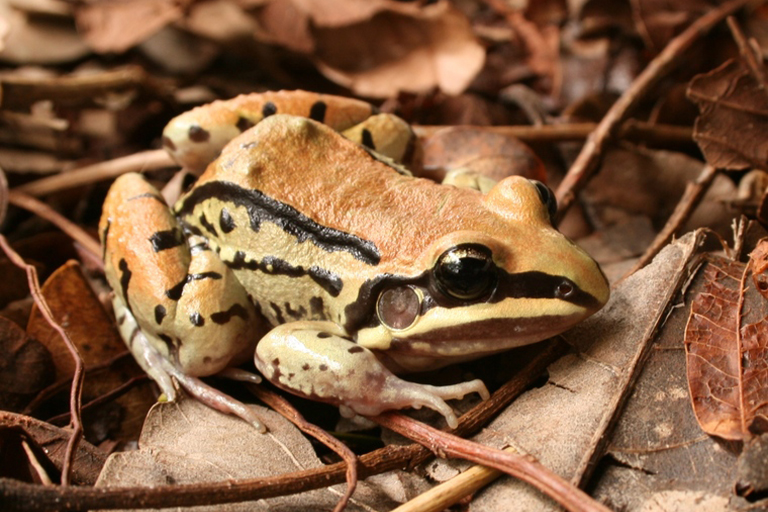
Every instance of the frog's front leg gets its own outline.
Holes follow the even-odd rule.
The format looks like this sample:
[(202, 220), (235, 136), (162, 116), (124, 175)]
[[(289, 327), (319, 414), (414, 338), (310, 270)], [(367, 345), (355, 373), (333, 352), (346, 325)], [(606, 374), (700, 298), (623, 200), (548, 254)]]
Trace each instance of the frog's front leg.
[(427, 407), (442, 413), (451, 429), (459, 425), (456, 416), (445, 400), (461, 398), (467, 394), (477, 391), (485, 400), (489, 396), (486, 387), (479, 379), (451, 386), (432, 386), (408, 382), (396, 376), (385, 367), (373, 352), (348, 339), (343, 329), (331, 322), (303, 321), (284, 324), (273, 329), (259, 342), (256, 352), (255, 363), (260, 372), (275, 385), (293, 393), (313, 399), (338, 405), (344, 417), (356, 414), (375, 415), (387, 410), (411, 407), (416, 408)]

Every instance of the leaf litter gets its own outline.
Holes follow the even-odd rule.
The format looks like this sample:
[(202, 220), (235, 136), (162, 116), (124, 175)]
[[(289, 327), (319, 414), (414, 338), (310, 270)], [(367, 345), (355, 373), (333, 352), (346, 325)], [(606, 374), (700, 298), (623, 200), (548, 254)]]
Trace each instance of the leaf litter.
[[(691, 22), (731, 2), (531, 2), (520, 10), (500, 1), (433, 2), (282, 0), (159, 2), (138, 1), (78, 3), (9, 1), (0, 12), (3, 102), (0, 112), (0, 154), (13, 191), (0, 194), (11, 203), (3, 229), (19, 247), (37, 245), (25, 254), (44, 275), (55, 274), (45, 291), (87, 361), (86, 386), (86, 436), (108, 450), (130, 444), (144, 415), (109, 397), (134, 377), (117, 353), (110, 315), (101, 310), (99, 263), (83, 249), (56, 241), (28, 243), (50, 226), (19, 213), (23, 193), (40, 195), (85, 227), (91, 227), (103, 188), (69, 170), (124, 154), (142, 168), (140, 151), (153, 147), (166, 119), (197, 101), (270, 88), (302, 88), (362, 95), (416, 123), (517, 125), (528, 129), (530, 150), (500, 138), (502, 160), (519, 159), (537, 179), (545, 171), (552, 184), (563, 177), (583, 136), (560, 130), (578, 122), (599, 122), (654, 55), (673, 45)], [(551, 366), (545, 383), (522, 396), (477, 438), (490, 446), (515, 445), (616, 509), (649, 510), (669, 509), (740, 510), (765, 497), (765, 396), (764, 381), (766, 246), (751, 247), (752, 263), (709, 257), (684, 294), (678, 287), (691, 270), (685, 264), (699, 240), (699, 234), (676, 241), (642, 272), (617, 284), (611, 304), (599, 315), (566, 336), (574, 350)], [(639, 91), (633, 120), (620, 119), (599, 165), (600, 172), (560, 226), (599, 257), (614, 283), (651, 241), (705, 166), (750, 173), (718, 177), (687, 227), (672, 226), (671, 234), (706, 224), (727, 238), (732, 218), (742, 213), (767, 221), (768, 195), (760, 169), (765, 169), (765, 82), (762, 69), (767, 11), (758, 6), (740, 19), (748, 36), (721, 30), (703, 37), (680, 64), (682, 72), (657, 88)], [(187, 403), (158, 405), (148, 417), (136, 452), (119, 452), (105, 469), (100, 486), (146, 485), (145, 474), (157, 484), (265, 476), (323, 464), (290, 425), (275, 426), (278, 438), (252, 440), (253, 432), (240, 432), (220, 414)], [(66, 385), (72, 362), (37, 317), (27, 326), (30, 308), (24, 282), (12, 278), (1, 288), (3, 324), (3, 353), (17, 363), (0, 368), (15, 409), (63, 423), (66, 406), (48, 385), (52, 360)], [(367, 480), (349, 508), (388, 509), (424, 490), (432, 481), (403, 470)], [(552, 503), (508, 479), (474, 496), (467, 509), (504, 511), (513, 499), (542, 509)], [(333, 508), (340, 494), (313, 490), (314, 494), (249, 505), (270, 508)], [(505, 381), (504, 366), (516, 366), (517, 351), (498, 358), (500, 370), (481, 363), (480, 371), (490, 383)], [(691, 110), (679, 92), (686, 88), (701, 112), (692, 131), (701, 151), (680, 139), (680, 127), (691, 131)], [(475, 126), (462, 144), (450, 138), (444, 147), (491, 145)], [(474, 163), (471, 154), (460, 156), (461, 165), (474, 165), (484, 173), (500, 172), (495, 159)], [(74, 453), (76, 470), (95, 471), (84, 462), (94, 448), (84, 443)], [(81, 259), (86, 277), (58, 261), (55, 252)], [(466, 466), (431, 462), (433, 479)], [(152, 178), (165, 183), (167, 160), (154, 159)], [(57, 181), (29, 183), (29, 171), (52, 174)], [(695, 336), (683, 343), (689, 303)], [(2, 423), (7, 432), (28, 420), (22, 415)], [(640, 139), (625, 137), (638, 122), (645, 123)], [(425, 162), (444, 165), (440, 149)], [(136, 410), (146, 409), (154, 397), (138, 400)], [(0, 480), (0, 504), (9, 487)], [(60, 455), (50, 467), (62, 468)]]

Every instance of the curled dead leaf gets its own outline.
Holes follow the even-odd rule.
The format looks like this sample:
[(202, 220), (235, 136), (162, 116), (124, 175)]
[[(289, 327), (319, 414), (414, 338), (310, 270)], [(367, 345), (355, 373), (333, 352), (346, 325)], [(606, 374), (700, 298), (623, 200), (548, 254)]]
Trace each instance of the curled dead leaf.
[(689, 98), (698, 104), (700, 115), (696, 121), (694, 129), (694, 138), (703, 152), (708, 163), (716, 167), (729, 170), (739, 170), (751, 168), (768, 169), (768, 141), (764, 136), (768, 129), (768, 96), (765, 89), (765, 84), (758, 83), (746, 65), (739, 60), (730, 60), (718, 68), (706, 74), (697, 75), (690, 83), (687, 93)]

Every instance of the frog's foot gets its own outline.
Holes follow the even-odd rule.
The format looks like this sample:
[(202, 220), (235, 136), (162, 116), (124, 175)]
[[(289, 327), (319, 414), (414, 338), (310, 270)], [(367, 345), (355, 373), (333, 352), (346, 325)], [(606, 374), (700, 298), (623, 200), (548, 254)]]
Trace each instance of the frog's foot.
[[(177, 391), (173, 379), (193, 397), (208, 406), (219, 411), (237, 416), (250, 424), (258, 431), (262, 433), (266, 433), (266, 428), (253, 411), (244, 404), (228, 395), (210, 386), (198, 378), (186, 374), (175, 366), (157, 348), (157, 343), (153, 344), (145, 333), (140, 328), (134, 316), (118, 294), (113, 297), (113, 305), (119, 320), (119, 327), (122, 337), (126, 340), (130, 350), (141, 367), (158, 385), (168, 401), (175, 401), (177, 397)], [(258, 376), (251, 374), (255, 378), (260, 380)]]
[(391, 373), (379, 360), (373, 352), (347, 339), (344, 331), (334, 323), (305, 321), (281, 325), (269, 332), (259, 343), (256, 350), (255, 363), (260, 372), (275, 385), (298, 395), (339, 405), (343, 414), (377, 415), (387, 410), (411, 407), (416, 408), (426, 407), (442, 413), (451, 429), (459, 425), (456, 416), (445, 400), (461, 398), (468, 393), (477, 392), (484, 398), (488, 398), (488, 391), (480, 380), (449, 386), (433, 386), (414, 383), (403, 380)]

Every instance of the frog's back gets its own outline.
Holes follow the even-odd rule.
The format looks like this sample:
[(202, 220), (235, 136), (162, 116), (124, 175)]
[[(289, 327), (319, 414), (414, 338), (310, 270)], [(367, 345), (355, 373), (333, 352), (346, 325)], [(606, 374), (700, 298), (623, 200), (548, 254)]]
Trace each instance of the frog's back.
[(231, 142), (201, 178), (192, 191), (178, 203), (175, 209), (189, 227), (202, 233), (248, 289), (253, 290), (264, 314), (274, 323), (307, 318), (332, 320), (343, 325), (351, 305), (364, 301), (381, 275), (412, 278), (423, 272), (425, 265), (417, 261), (433, 240), (462, 228), (467, 219), (478, 218), (479, 192), (446, 187), (399, 173), (396, 164), (386, 162), (370, 151), (347, 140), (328, 127), (305, 118), (274, 115)]

